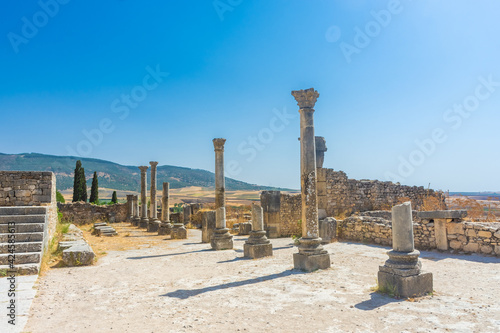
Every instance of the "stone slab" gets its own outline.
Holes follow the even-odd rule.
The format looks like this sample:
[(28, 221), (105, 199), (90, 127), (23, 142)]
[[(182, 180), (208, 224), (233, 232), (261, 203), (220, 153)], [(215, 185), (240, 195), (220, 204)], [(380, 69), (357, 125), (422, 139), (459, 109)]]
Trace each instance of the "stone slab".
[(307, 272), (311, 272), (320, 269), (325, 269), (331, 267), (330, 256), (328, 253), (315, 255), (304, 255), (300, 253), (295, 253), (293, 256), (294, 265), (294, 269), (299, 269)]
[(405, 277), (400, 276), (380, 271), (378, 273), (378, 284), (380, 288), (393, 291), (395, 296), (405, 297), (420, 296), (433, 292), (433, 278), (432, 273), (429, 272), (425, 273), (423, 272), (417, 275)]
[(270, 244), (244, 244), (244, 257), (255, 259), (270, 256), (274, 255), (273, 254), (272, 248), (272, 244), (268, 243)]
[(93, 262), (95, 255), (90, 245), (86, 244), (79, 244), (71, 247), (63, 251), (63, 262), (68, 266), (78, 266), (89, 265)]
[(467, 211), (465, 210), (439, 210), (435, 211), (421, 211), (417, 213), (417, 217), (424, 219), (444, 219), (463, 218), (467, 216)]

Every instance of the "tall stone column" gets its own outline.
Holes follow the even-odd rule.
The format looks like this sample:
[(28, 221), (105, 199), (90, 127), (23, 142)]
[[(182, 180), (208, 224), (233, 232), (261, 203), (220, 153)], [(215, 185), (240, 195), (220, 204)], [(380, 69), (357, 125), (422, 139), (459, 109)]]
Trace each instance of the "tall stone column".
[(148, 166), (138, 166), (141, 171), (141, 219), (139, 225), (140, 228), (147, 228), (148, 223), (149, 219), (148, 220), (147, 203), (147, 174)]
[(162, 202), (162, 208), (161, 221), (158, 232), (159, 235), (170, 235), (172, 230), (173, 226), (170, 221), (169, 200), (169, 185), (168, 181), (163, 183)]
[(127, 221), (132, 223), (134, 215), (133, 195), (126, 195), (127, 201)]
[(154, 161), (150, 161), (151, 169), (151, 175), (150, 198), (150, 217), (147, 228), (147, 232), (157, 232), (159, 228), (160, 222), (157, 216), (157, 197), (156, 188), (157, 180), (156, 182), (157, 176), (157, 168), (158, 162)]
[(261, 206), (254, 203), (252, 203), (252, 231), (250, 231), (250, 236), (244, 245), (244, 257), (248, 257), (253, 259), (268, 256), (272, 256), (272, 245), (266, 236), (266, 232), (264, 229), (263, 214), (263, 210)]
[(316, 154), (314, 130), (314, 106), (320, 94), (313, 88), (304, 90), (292, 91), (292, 94), (296, 100), (299, 107), (300, 118), (301, 184), (302, 212), (302, 237), (300, 238), (299, 253), (294, 254), (294, 268), (306, 271), (313, 271), (319, 269), (324, 269), (330, 267), (330, 258), (328, 253), (323, 249), (319, 235), (318, 212), (316, 185)]
[(224, 146), (226, 139), (220, 138), (213, 139), (215, 155), (215, 199), (216, 221), (216, 227), (211, 241), (211, 245), (214, 250), (233, 249), (233, 236), (229, 233), (229, 229), (226, 228), (225, 194), (224, 162)]
[(379, 266), (378, 279), (379, 289), (391, 291), (397, 296), (407, 297), (424, 295), (433, 291), (433, 280), (432, 273), (426, 273), (421, 271), (421, 263), (419, 259), (420, 252), (414, 248), (414, 242), (411, 201), (392, 207), (392, 228), (393, 250), (387, 252), (389, 259), (385, 262), (384, 266)]
[(138, 195), (134, 195), (133, 197), (134, 215), (133, 222), (134, 226), (139, 226), (140, 218), (140, 209), (139, 204)]

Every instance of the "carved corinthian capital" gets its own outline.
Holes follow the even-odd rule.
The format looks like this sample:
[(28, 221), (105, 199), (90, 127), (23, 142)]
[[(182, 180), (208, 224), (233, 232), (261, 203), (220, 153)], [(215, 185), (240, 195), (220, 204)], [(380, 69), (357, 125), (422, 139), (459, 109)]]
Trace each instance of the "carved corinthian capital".
[(291, 93), (294, 97), (295, 98), (300, 109), (307, 108), (313, 108), (319, 95), (319, 93), (312, 88), (308, 88), (310, 89), (292, 91)]
[(214, 149), (216, 151), (224, 151), (224, 146), (226, 139), (222, 138), (215, 138), (213, 139)]

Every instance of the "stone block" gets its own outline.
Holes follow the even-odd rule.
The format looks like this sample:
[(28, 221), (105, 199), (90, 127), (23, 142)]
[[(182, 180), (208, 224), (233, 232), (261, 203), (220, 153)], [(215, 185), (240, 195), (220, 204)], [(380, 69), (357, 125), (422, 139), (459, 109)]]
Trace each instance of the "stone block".
[(318, 208), (318, 219), (321, 220), (325, 219), (327, 216), (327, 214), (326, 209), (324, 209), (320, 208), (319, 210)]
[[(450, 222), (452, 223), (447, 223), (447, 226), (446, 226), (448, 234), (459, 234), (463, 235), (464, 233), (464, 224), (460, 223), (456, 223)], [(436, 224), (436, 221), (442, 221), (442, 219), (436, 219), (435, 222)]]
[(202, 213), (202, 243), (210, 243), (213, 232), (216, 226), (216, 217), (214, 209), (213, 211), (206, 211)]
[(484, 245), (480, 247), (480, 250), (482, 253), (489, 254), (493, 252), (493, 247), (489, 245)]
[(294, 265), (294, 269), (302, 270), (307, 272), (311, 272), (320, 269), (324, 269), (329, 268), (331, 264), (330, 261), (330, 257), (328, 253), (323, 254), (311, 255), (306, 255), (299, 253), (294, 253), (293, 257)]
[(63, 251), (63, 262), (68, 266), (78, 266), (89, 265), (93, 262), (95, 255), (90, 246), (86, 244), (78, 244), (71, 247)]
[(460, 250), (462, 247), (462, 242), (458, 241), (459, 240), (454, 240), (450, 242), (450, 247), (455, 250)]
[(490, 238), (492, 237), (492, 233), (488, 231), (478, 231), (477, 236), (479, 237), (486, 238)]
[(494, 234), (495, 237), (500, 239), (500, 230), (496, 232)]
[(244, 244), (244, 257), (255, 259), (273, 255), (272, 250), (272, 245), (273, 244), (270, 243), (266, 244)]
[(496, 245), (494, 251), (497, 256), (500, 256), (500, 245)]
[(477, 237), (477, 232), (473, 229), (466, 229), (466, 236), (471, 237)]
[(330, 243), (336, 239), (337, 235), (337, 222), (334, 218), (330, 217), (319, 221), (319, 235), (322, 240), (322, 244), (323, 242), (325, 244)]
[(239, 223), (239, 235), (249, 235), (252, 230), (252, 224), (249, 222), (245, 222), (243, 223)]
[(432, 273), (427, 273), (421, 272), (420, 274), (411, 276), (401, 276), (381, 271), (378, 271), (378, 282), (379, 288), (384, 289), (388, 291), (393, 292), (395, 296), (405, 297), (420, 296), (433, 292), (433, 280)]
[(184, 226), (183, 224), (174, 224), (174, 226), (171, 232), (171, 239), (187, 239), (187, 231)]
[(448, 237), (447, 232), (446, 219), (435, 219), (435, 235), (437, 247), (440, 250), (444, 251), (448, 250)]
[(467, 211), (465, 210), (439, 210), (435, 211), (421, 211), (417, 213), (417, 217), (424, 219), (458, 219), (463, 218), (467, 216)]
[(160, 221), (149, 221), (147, 227), (147, 232), (158, 232), (160, 224)]
[(171, 233), (173, 226), (171, 223), (165, 222), (161, 222), (158, 231), (158, 235), (171, 235)]
[(463, 250), (466, 252), (478, 252), (479, 248), (479, 244), (478, 243), (470, 242), (464, 246)]

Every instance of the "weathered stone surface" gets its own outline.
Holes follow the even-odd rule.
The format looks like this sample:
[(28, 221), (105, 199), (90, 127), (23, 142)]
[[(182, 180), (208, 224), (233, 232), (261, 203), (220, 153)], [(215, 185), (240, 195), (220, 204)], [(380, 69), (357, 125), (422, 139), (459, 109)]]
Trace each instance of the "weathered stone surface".
[(244, 223), (239, 223), (239, 235), (249, 235), (252, 230), (252, 223), (248, 222), (242, 222)]
[(462, 247), (462, 242), (457, 240), (452, 240), (454, 241), (450, 241), (450, 247), (455, 250), (460, 250)]
[[(156, 189), (157, 183), (156, 181), (157, 177), (157, 168), (158, 162), (154, 161), (150, 161), (152, 162), (149, 162), (151, 166), (151, 172), (150, 177), (151, 175), (150, 197), (150, 220), (155, 222), (159, 221), (157, 217), (157, 193)], [(152, 230), (155, 232), (159, 229), (155, 226), (159, 224), (154, 224), (151, 228), (148, 224), (148, 232), (150, 228)]]
[(148, 217), (147, 206), (147, 174), (148, 166), (139, 166), (141, 173), (141, 219), (139, 225), (140, 228), (147, 228), (147, 222), (149, 221)]
[(400, 252), (412, 252), (414, 248), (413, 228), (411, 206), (411, 202), (407, 202), (402, 204), (394, 206), (392, 209), (392, 225), (393, 247), (394, 250)]
[[(452, 223), (447, 223), (447, 230), (448, 234), (464, 234), (464, 226), (462, 223), (458, 223), (450, 222)], [(443, 219), (443, 221), (446, 221), (446, 219)], [(438, 219), (435, 219), (435, 223), (437, 220)]]
[(492, 233), (488, 231), (478, 231), (477, 233), (478, 237), (489, 238), (493, 237), (492, 236)]
[(320, 237), (322, 239), (322, 243), (325, 244), (330, 243), (336, 239), (337, 235), (337, 223), (336, 219), (332, 217), (329, 217), (319, 221), (319, 225)]
[(98, 221), (106, 221), (110, 222), (113, 218), (117, 222), (126, 221), (127, 217), (127, 204), (97, 205), (91, 203), (77, 202), (71, 203), (57, 203), (57, 207), (62, 214), (65, 220), (77, 225), (81, 225)]
[(306, 255), (299, 253), (294, 253), (293, 256), (294, 265), (294, 269), (302, 270), (307, 272), (311, 272), (320, 269), (326, 269), (331, 266), (330, 257), (329, 253), (324, 254), (312, 255)]
[(245, 243), (244, 246), (244, 257), (255, 259), (273, 255), (272, 246), (273, 245), (269, 243), (267, 244), (249, 244)]
[(222, 229), (217, 229), (219, 228), (215, 229), (211, 239), (211, 245), (212, 249), (217, 250), (224, 250), (233, 249), (233, 239), (232, 235), (229, 234), (229, 229), (226, 228)]
[(480, 250), (482, 253), (489, 254), (493, 252), (493, 247), (489, 245), (484, 245), (480, 247)]
[(187, 231), (183, 224), (174, 224), (172, 229), (171, 232), (171, 239), (187, 239)]
[(166, 222), (170, 221), (169, 199), (169, 183), (164, 181), (163, 185), (162, 202), (162, 211), (161, 220), (162, 222)]
[(161, 222), (158, 220), (154, 221), (150, 220), (148, 223), (147, 228), (147, 232), (158, 232)]
[(479, 243), (469, 242), (463, 248), (464, 251), (467, 252), (478, 252), (479, 247)]
[(76, 266), (89, 265), (93, 262), (95, 255), (91, 247), (86, 243), (82, 244), (80, 243), (63, 250), (62, 257), (64, 263), (68, 266)]
[(216, 216), (215, 211), (206, 211), (202, 213), (202, 243), (210, 243), (213, 232), (216, 226)]
[(169, 222), (161, 222), (159, 226), (158, 233), (158, 235), (171, 235), (171, 232), (173, 228), (173, 224)]
[(439, 210), (437, 211), (422, 211), (418, 212), (418, 217), (422, 218), (423, 219), (459, 219), (463, 218), (467, 216), (467, 211), (465, 210)]
[(381, 289), (393, 292), (397, 296), (404, 297), (421, 296), (433, 292), (433, 280), (432, 273), (421, 273), (417, 275), (404, 277), (397, 275), (381, 271), (378, 271), (378, 284)]
[(446, 219), (434, 219), (435, 236), (437, 249), (444, 251), (448, 250), (448, 240), (447, 227), (447, 223)]

